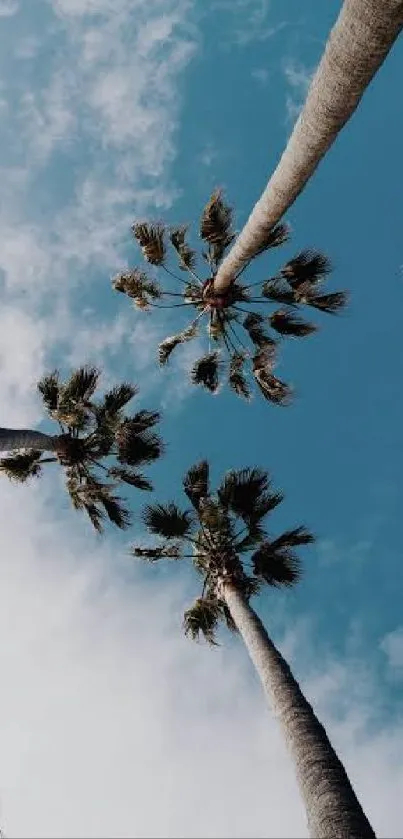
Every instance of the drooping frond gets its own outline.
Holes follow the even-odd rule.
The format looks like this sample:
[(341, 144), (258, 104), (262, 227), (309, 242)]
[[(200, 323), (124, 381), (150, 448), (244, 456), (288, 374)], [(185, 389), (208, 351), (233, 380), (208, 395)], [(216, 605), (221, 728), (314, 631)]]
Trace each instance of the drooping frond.
[(186, 537), (190, 532), (192, 528), (192, 519), (189, 511), (182, 511), (172, 502), (165, 504), (147, 505), (142, 512), (142, 519), (147, 528), (154, 534), (169, 539), (180, 539)]
[(269, 319), (271, 327), (280, 334), (284, 336), (303, 337), (309, 336), (318, 329), (315, 325), (302, 320), (292, 313), (284, 310), (277, 310), (271, 315)]
[(43, 376), (43, 378), (37, 383), (37, 388), (42, 397), (43, 402), (46, 409), (51, 416), (57, 410), (59, 398), (60, 384), (59, 372), (55, 370), (51, 373)]
[(178, 345), (191, 340), (198, 335), (198, 330), (197, 323), (193, 322), (184, 330), (176, 335), (170, 336), (160, 343), (158, 350), (159, 354), (159, 362), (162, 366), (166, 364), (172, 352)]
[(136, 422), (131, 418), (127, 418), (122, 423), (116, 435), (116, 441), (118, 449), (117, 455), (118, 461), (122, 464), (136, 467), (144, 464), (153, 462), (163, 454), (164, 448), (161, 438), (157, 435), (146, 432), (139, 432)]
[(27, 481), (31, 477), (39, 477), (42, 470), (40, 463), (42, 452), (31, 449), (20, 454), (16, 454), (5, 458), (0, 458), (0, 472), (7, 476), (11, 480), (20, 483)]
[(273, 367), (273, 357), (271, 352), (265, 349), (253, 357), (253, 373), (256, 381), (265, 399), (277, 405), (285, 406), (289, 404), (292, 396), (292, 390), (288, 385), (273, 375), (272, 371)]
[(156, 266), (162, 265), (164, 263), (166, 251), (164, 238), (165, 230), (164, 225), (157, 223), (153, 224), (151, 223), (144, 222), (140, 223), (135, 223), (132, 227), (132, 231), (141, 248), (145, 260)]
[(198, 511), (201, 500), (209, 495), (209, 466), (208, 461), (204, 460), (190, 467), (183, 480), (183, 485), (185, 493), (192, 504)]
[(295, 302), (294, 292), (287, 287), (284, 281), (283, 282), (278, 278), (272, 278), (265, 282), (262, 287), (262, 295), (269, 300), (282, 304), (291, 305)]
[(218, 390), (219, 384), (219, 372), (222, 362), (220, 362), (218, 352), (214, 352), (206, 355), (199, 359), (194, 365), (191, 371), (191, 380), (193, 384), (201, 385), (214, 394)]
[(137, 268), (135, 268), (119, 274), (112, 280), (113, 288), (117, 291), (124, 293), (133, 300), (134, 304), (140, 309), (144, 310), (148, 309), (151, 302), (162, 298), (162, 290), (158, 283), (147, 275), (147, 273)]
[(278, 550), (284, 548), (289, 548), (297, 546), (311, 544), (315, 542), (315, 536), (304, 526), (300, 526), (286, 531), (271, 542), (273, 549)]
[(133, 469), (126, 469), (122, 467), (112, 467), (108, 469), (108, 477), (127, 484), (143, 491), (152, 491), (153, 487), (151, 482), (143, 475), (139, 472)]
[(306, 301), (309, 305), (327, 313), (335, 314), (342, 310), (347, 305), (348, 299), (348, 292), (343, 291), (328, 294), (318, 295), (313, 293), (308, 295)]
[(269, 585), (275, 587), (290, 587), (299, 581), (301, 574), (301, 565), (298, 556), (292, 552), (280, 554), (274, 549), (272, 543), (266, 540), (251, 557), (255, 575), (261, 578)]
[(243, 325), (256, 347), (261, 348), (271, 348), (273, 359), (275, 354), (276, 343), (264, 329), (264, 324), (265, 318), (260, 314), (255, 312), (251, 313), (247, 315), (243, 322)]
[(244, 372), (244, 365), (246, 361), (246, 356), (244, 352), (233, 353), (230, 362), (228, 380), (229, 386), (240, 396), (248, 400), (251, 398), (251, 393)]
[(141, 558), (149, 562), (154, 562), (164, 558), (169, 558), (177, 560), (181, 558), (181, 546), (177, 544), (170, 545), (158, 546), (151, 548), (133, 547), (131, 551), (133, 556)]
[(193, 270), (196, 265), (196, 252), (190, 248), (186, 241), (187, 226), (180, 226), (173, 229), (170, 233), (170, 240), (179, 257), (179, 265), (182, 270), (187, 270), (185, 269)]
[(212, 246), (213, 250), (213, 258), (217, 264), (222, 257), (226, 248), (229, 246), (235, 237), (232, 227), (232, 209), (223, 201), (221, 190), (216, 190), (212, 195), (205, 207), (202, 214), (200, 225), (200, 234), (201, 238)]
[(268, 230), (265, 239), (256, 254), (258, 256), (270, 248), (281, 246), (283, 244), (289, 240), (290, 230), (288, 225), (284, 223), (279, 223)]
[(190, 636), (193, 640), (199, 640), (200, 635), (204, 636), (205, 640), (212, 645), (216, 645), (215, 634), (219, 622), (222, 617), (222, 611), (219, 602), (213, 598), (198, 598), (190, 609), (186, 610), (184, 616), (183, 625), (184, 631), (186, 636)]
[(294, 289), (298, 288), (303, 282), (317, 283), (323, 280), (331, 271), (331, 264), (328, 258), (321, 253), (310, 250), (304, 250), (286, 264), (281, 270), (282, 275)]
[(74, 470), (67, 472), (66, 486), (75, 509), (86, 511), (94, 527), (100, 534), (103, 530), (103, 521), (105, 516), (120, 529), (127, 529), (131, 523), (131, 516), (129, 511), (118, 497), (112, 494), (113, 486), (105, 485), (88, 475), (84, 481), (80, 480)]

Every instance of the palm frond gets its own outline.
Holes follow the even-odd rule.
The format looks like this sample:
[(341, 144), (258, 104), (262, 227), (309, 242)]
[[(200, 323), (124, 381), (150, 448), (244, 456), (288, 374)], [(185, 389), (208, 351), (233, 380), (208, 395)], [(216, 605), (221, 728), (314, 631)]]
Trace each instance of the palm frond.
[(131, 526), (131, 515), (129, 510), (124, 505), (121, 499), (116, 496), (113, 496), (110, 491), (105, 491), (99, 499), (105, 510), (107, 516), (112, 523), (120, 529), (124, 530)]
[(42, 456), (42, 452), (31, 449), (20, 454), (16, 454), (5, 458), (0, 458), (0, 472), (11, 480), (19, 483), (23, 483), (32, 477), (39, 477), (42, 471), (40, 460)]
[(157, 411), (150, 411), (143, 409), (130, 416), (131, 423), (133, 428), (136, 428), (138, 432), (146, 431), (155, 426), (159, 422), (161, 418), (161, 414)]
[(135, 268), (119, 274), (113, 278), (112, 285), (115, 290), (124, 293), (133, 300), (136, 306), (143, 310), (147, 309), (152, 301), (160, 299), (163, 294), (162, 290), (158, 283), (147, 275), (147, 273), (137, 268)]
[(290, 587), (297, 583), (301, 576), (301, 564), (297, 555), (290, 551), (286, 553), (279, 553), (273, 547), (272, 543), (268, 541), (263, 543), (255, 553), (251, 557), (255, 575), (261, 578), (269, 585), (275, 587)]
[(76, 369), (61, 389), (60, 398), (60, 403), (59, 407), (61, 408), (62, 403), (84, 405), (91, 399), (96, 389), (99, 380), (100, 372), (96, 367), (86, 365)]
[(201, 286), (194, 282), (188, 282), (183, 289), (183, 296), (184, 302), (193, 303), (197, 304), (198, 303), (203, 304), (202, 291)]
[(139, 432), (136, 422), (131, 418), (127, 418), (122, 423), (116, 435), (117, 451), (117, 458), (120, 464), (136, 467), (155, 461), (164, 453), (164, 445), (161, 439), (158, 435), (146, 432)]
[(193, 384), (201, 385), (212, 393), (216, 393), (219, 386), (219, 371), (222, 363), (217, 352), (213, 352), (201, 357), (194, 365), (191, 371), (191, 380)]
[(196, 265), (196, 251), (190, 248), (186, 241), (186, 235), (188, 228), (187, 226), (180, 226), (171, 230), (169, 238), (179, 257), (179, 265), (182, 270), (193, 270)]
[(138, 387), (127, 382), (121, 384), (116, 386), (104, 394), (103, 398), (97, 408), (97, 412), (101, 415), (105, 414), (115, 416), (126, 407), (126, 406), (138, 392)]
[(201, 500), (209, 495), (209, 466), (208, 461), (204, 460), (194, 465), (187, 471), (183, 480), (183, 486), (185, 493), (192, 504), (198, 511)]
[(261, 292), (264, 297), (274, 302), (277, 302), (282, 304), (291, 305), (295, 302), (294, 292), (286, 287), (285, 283), (278, 278), (271, 278), (263, 284)]
[(292, 396), (292, 389), (285, 383), (273, 375), (272, 371), (273, 359), (271, 353), (264, 350), (253, 357), (253, 374), (261, 392), (265, 399), (277, 405), (285, 406), (290, 403)]
[(59, 372), (55, 369), (52, 373), (44, 375), (37, 385), (37, 388), (42, 397), (43, 402), (46, 409), (51, 416), (57, 410), (59, 398), (60, 384)]
[(212, 645), (216, 645), (215, 634), (219, 622), (222, 618), (222, 610), (219, 602), (213, 598), (198, 598), (190, 609), (186, 610), (184, 616), (183, 625), (184, 631), (186, 636), (190, 636), (193, 640), (199, 640), (200, 635), (204, 636), (205, 640)]
[(300, 252), (281, 269), (281, 274), (294, 289), (298, 288), (301, 284), (307, 281), (315, 284), (323, 280), (331, 271), (331, 264), (328, 258), (322, 254), (309, 249)]
[(147, 505), (142, 512), (142, 519), (147, 528), (154, 534), (169, 539), (180, 539), (186, 537), (191, 531), (193, 522), (189, 511), (182, 511), (172, 502), (165, 504)]
[(284, 336), (303, 337), (308, 336), (317, 330), (317, 327), (313, 324), (303, 321), (292, 313), (282, 310), (277, 310), (271, 315), (269, 319), (271, 327), (280, 334)]
[(237, 626), (225, 601), (220, 601), (222, 616), (229, 631), (234, 633), (238, 633), (239, 631)]
[(178, 345), (191, 340), (198, 335), (198, 328), (196, 322), (192, 322), (186, 329), (176, 335), (170, 336), (160, 343), (158, 348), (159, 356), (159, 362), (162, 366), (166, 364), (172, 352)]
[(143, 475), (139, 472), (133, 469), (127, 469), (120, 467), (112, 467), (108, 469), (108, 477), (120, 482), (123, 482), (140, 490), (147, 491), (152, 491), (153, 487), (151, 482)]
[(345, 291), (341, 291), (323, 295), (309, 294), (306, 301), (309, 305), (327, 313), (335, 314), (342, 310), (348, 304), (348, 293)]
[(157, 546), (153, 548), (144, 548), (135, 546), (131, 550), (132, 555), (143, 559), (150, 562), (154, 562), (164, 558), (170, 558), (176, 560), (181, 558), (181, 545), (174, 544), (172, 545)]
[(315, 536), (304, 526), (300, 526), (286, 531), (271, 542), (273, 549), (278, 550), (281, 548), (288, 548), (303, 545), (311, 544), (315, 542)]
[(200, 236), (205, 241), (213, 248), (213, 258), (217, 265), (223, 255), (225, 250), (235, 238), (235, 234), (232, 230), (232, 208), (223, 201), (221, 190), (216, 190), (212, 195), (205, 207), (202, 214), (200, 225)]
[(141, 248), (145, 260), (156, 266), (162, 265), (164, 263), (166, 252), (164, 237), (165, 229), (164, 225), (157, 223), (151, 223), (143, 222), (141, 223), (135, 223), (132, 227), (132, 231)]
[(263, 325), (265, 320), (263, 316), (256, 312), (250, 312), (243, 321), (243, 326), (248, 333), (250, 338), (257, 348), (272, 348), (273, 357), (275, 351), (276, 343), (265, 330)]
[(290, 234), (290, 227), (285, 223), (279, 223), (268, 230), (264, 240), (258, 251), (254, 254), (257, 256), (261, 254), (270, 248), (281, 246), (283, 244), (288, 241)]
[(226, 473), (218, 489), (217, 493), (221, 504), (225, 509), (229, 509), (237, 516), (246, 521), (252, 518), (256, 505), (260, 503), (265, 497), (270, 485), (269, 478), (267, 472), (256, 468), (249, 468), (240, 470), (232, 470)]
[(240, 396), (250, 401), (251, 395), (250, 389), (249, 387), (244, 374), (244, 366), (246, 359), (245, 353), (240, 352), (238, 353), (234, 353), (231, 358), (229, 368), (228, 382), (230, 387)]

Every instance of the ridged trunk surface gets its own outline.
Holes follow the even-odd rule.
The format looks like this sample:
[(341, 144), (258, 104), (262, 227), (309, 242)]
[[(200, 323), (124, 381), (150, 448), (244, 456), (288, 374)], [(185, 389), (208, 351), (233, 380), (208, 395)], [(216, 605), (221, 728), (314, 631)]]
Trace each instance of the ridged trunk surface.
[(369, 83), (385, 59), (403, 26), (403, 0), (345, 0), (337, 21), (331, 32), (322, 58), (312, 81), (304, 107), (296, 123), (279, 163), (234, 245), (220, 267), (214, 284), (215, 292), (221, 292), (226, 289), (246, 262), (255, 255), (265, 238), (267, 231), (278, 222), (300, 193), (342, 128), (356, 109)]
[(0, 428), (0, 452), (13, 452), (22, 449), (35, 449), (41, 451), (55, 451), (59, 440), (59, 436), (50, 436), (35, 430), (23, 429), (16, 429)]
[(224, 588), (224, 597), (262, 683), (271, 707), (281, 726), (294, 762), (298, 783), (306, 810), (310, 836), (316, 839), (374, 839), (375, 835), (357, 799), (345, 770), (334, 750), (322, 725), (317, 718), (311, 706), (305, 698), (288, 665), (269, 637), (260, 619), (241, 594), (232, 586), (227, 584)]

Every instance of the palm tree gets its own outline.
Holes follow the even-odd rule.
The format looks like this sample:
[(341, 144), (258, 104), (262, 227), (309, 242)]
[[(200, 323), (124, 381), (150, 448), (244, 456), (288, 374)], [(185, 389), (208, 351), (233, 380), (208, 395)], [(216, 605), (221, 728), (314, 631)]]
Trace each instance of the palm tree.
[(201, 595), (184, 614), (184, 632), (195, 640), (201, 635), (211, 644), (215, 644), (215, 632), (220, 620), (231, 630), (240, 633), (262, 682), (264, 690), (281, 725), (294, 762), (301, 794), (305, 804), (311, 836), (320, 839), (370, 839), (374, 834), (356, 797), (346, 773), (331, 745), (324, 729), (300, 689), (288, 665), (274, 645), (250, 603), (251, 598), (260, 592), (263, 586), (286, 587), (294, 585), (300, 577), (300, 561), (295, 548), (313, 542), (313, 537), (304, 526), (293, 528), (274, 538), (268, 535), (263, 521), (283, 500), (282, 494), (273, 490), (267, 473), (258, 469), (247, 469), (227, 472), (215, 495), (210, 491), (208, 462), (204, 461), (193, 466), (184, 477), (183, 488), (192, 508), (183, 510), (173, 503), (145, 506), (143, 520), (149, 532), (161, 538), (155, 547), (133, 547), (133, 554), (153, 563), (165, 557), (176, 561), (188, 557), (203, 581)]
[(276, 225), (301, 192), (320, 162), (356, 109), (367, 87), (387, 56), (403, 26), (403, 0), (344, 0), (339, 16), (331, 32), (322, 57), (311, 84), (304, 107), (298, 119), (279, 163), (230, 252), (220, 267), (214, 285), (216, 293), (224, 293), (246, 263), (257, 253), (272, 227)]
[[(230, 388), (241, 397), (249, 399), (251, 395), (247, 374), (252, 378), (266, 400), (279, 405), (289, 404), (291, 393), (290, 387), (274, 375), (278, 339), (289, 337), (306, 337), (316, 331), (316, 326), (299, 318), (295, 311), (304, 305), (328, 313), (338, 313), (346, 303), (346, 292), (322, 293), (319, 287), (331, 270), (329, 259), (315, 251), (303, 251), (285, 265), (278, 274), (265, 282), (246, 284), (240, 281), (240, 273), (225, 294), (217, 295), (212, 287), (224, 253), (236, 236), (232, 227), (232, 209), (224, 201), (220, 191), (215, 191), (202, 212), (199, 234), (206, 247), (202, 253), (208, 276), (203, 280), (197, 271), (197, 255), (186, 240), (187, 227), (168, 229), (162, 224), (140, 223), (133, 225), (133, 233), (147, 262), (161, 270), (169, 284), (167, 288), (144, 270), (136, 268), (118, 274), (112, 281), (114, 289), (130, 297), (140, 310), (176, 308), (192, 312), (192, 319), (178, 332), (166, 338), (159, 346), (160, 365), (166, 365), (174, 349), (196, 337), (203, 318), (207, 321), (208, 346), (191, 370), (191, 381), (213, 393), (218, 391), (221, 373), (225, 373)], [(270, 230), (259, 250), (260, 254), (287, 241), (289, 234), (287, 225), (279, 224)], [(179, 276), (168, 263), (168, 244), (186, 278)], [(182, 285), (172, 291), (173, 279)], [(267, 306), (271, 304), (273, 311), (267, 314)]]
[(114, 490), (121, 484), (126, 484), (141, 490), (153, 490), (150, 482), (138, 469), (159, 458), (164, 447), (159, 436), (152, 430), (159, 421), (159, 413), (141, 410), (130, 416), (125, 416), (125, 408), (138, 391), (136, 387), (128, 383), (123, 383), (104, 393), (100, 399), (94, 399), (100, 373), (95, 367), (84, 366), (75, 370), (66, 382), (62, 382), (57, 371), (43, 377), (37, 385), (48, 417), (58, 424), (58, 434), (52, 436), (33, 430), (0, 429), (0, 450), (15, 453), (0, 460), (0, 471), (13, 481), (21, 483), (41, 475), (44, 464), (57, 463), (63, 467), (66, 478), (66, 487), (74, 508), (86, 512), (96, 530), (101, 533), (105, 516), (121, 530), (130, 525), (130, 513)]

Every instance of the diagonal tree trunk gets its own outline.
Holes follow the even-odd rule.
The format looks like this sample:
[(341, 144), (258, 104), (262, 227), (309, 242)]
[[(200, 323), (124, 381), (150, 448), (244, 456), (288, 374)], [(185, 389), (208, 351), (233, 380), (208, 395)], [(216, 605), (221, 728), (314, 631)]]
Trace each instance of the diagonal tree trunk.
[(21, 449), (35, 449), (39, 451), (56, 451), (60, 440), (59, 436), (51, 436), (35, 430), (0, 428), (0, 452), (12, 452)]
[(302, 693), (288, 665), (270, 639), (261, 621), (249, 604), (235, 587), (227, 583), (224, 587), (224, 597), (233, 619), (244, 641), (275, 715), (279, 720), (294, 762), (298, 782), (307, 813), (310, 836), (316, 839), (374, 839), (375, 835), (357, 799), (344, 768), (337, 756), (322, 725)]
[(278, 165), (239, 236), (218, 271), (214, 286), (216, 292), (224, 292), (247, 261), (256, 254), (271, 227), (276, 224), (298, 196), (343, 127), (357, 107), (369, 83), (385, 59), (403, 26), (403, 0), (344, 0), (340, 15), (330, 34), (325, 50), (310, 87), (305, 104)]

